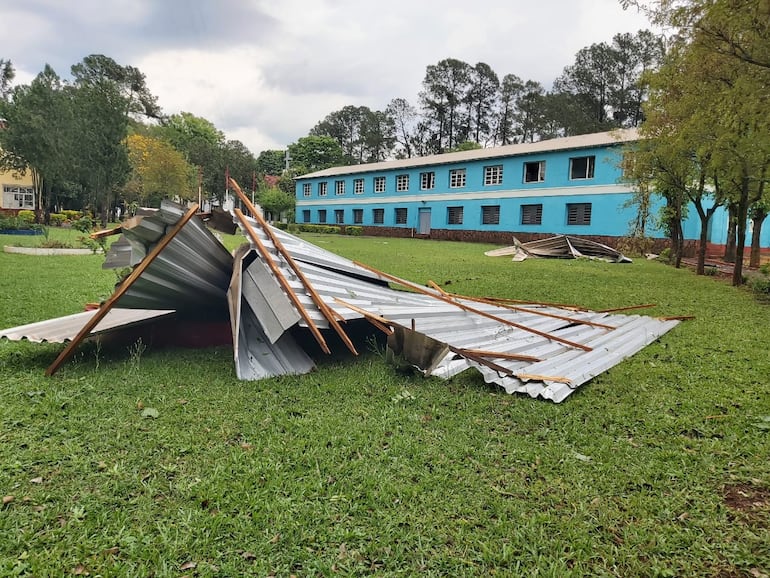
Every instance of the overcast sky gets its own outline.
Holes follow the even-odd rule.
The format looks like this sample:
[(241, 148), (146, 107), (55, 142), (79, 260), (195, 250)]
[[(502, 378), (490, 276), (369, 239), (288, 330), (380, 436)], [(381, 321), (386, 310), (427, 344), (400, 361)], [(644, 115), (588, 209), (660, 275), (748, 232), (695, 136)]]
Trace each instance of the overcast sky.
[(427, 66), (449, 57), (470, 63), (487, 62), (501, 79), (506, 74), (539, 81), (547, 88), (581, 48), (600, 42), (610, 42), (614, 34), (650, 28), (645, 18), (633, 10), (623, 11), (616, 0), (382, 0), (0, 0), (1, 58), (10, 59), (17, 71), (16, 83), (28, 83), (48, 63), (65, 79), (71, 66), (90, 54), (105, 54), (123, 65), (133, 65), (145, 73), (149, 87), (166, 115), (186, 111), (210, 120), (231, 139), (241, 140), (256, 156), (264, 149), (281, 149), (305, 135), (320, 119), (348, 104), (382, 111), (392, 98), (405, 98), (415, 107)]

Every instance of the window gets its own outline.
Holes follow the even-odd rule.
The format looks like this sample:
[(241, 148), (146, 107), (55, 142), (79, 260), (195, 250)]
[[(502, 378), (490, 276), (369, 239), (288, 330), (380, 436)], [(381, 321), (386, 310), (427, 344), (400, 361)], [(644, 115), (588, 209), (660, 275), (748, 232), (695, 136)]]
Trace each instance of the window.
[(373, 209), (373, 220), (374, 224), (383, 224), (384, 222), (384, 209), (382, 208), (377, 208)]
[(395, 208), (395, 223), (403, 225), (407, 223), (407, 208)]
[(409, 175), (405, 174), (396, 176), (396, 188), (397, 192), (403, 192), (408, 191), (409, 187)]
[(425, 172), (420, 174), (420, 190), (429, 190), (434, 189), (435, 185), (435, 172)]
[(303, 222), (308, 223), (311, 221), (311, 211), (309, 210), (303, 210), (302, 214), (303, 216)]
[(303, 194), (306, 198), (311, 196), (311, 184), (309, 183), (304, 183), (303, 186)]
[(344, 195), (345, 193), (345, 181), (339, 180), (340, 181), (335, 181), (335, 195)]
[(594, 177), (595, 160), (595, 156), (588, 156), (584, 157), (570, 158), (570, 179), (574, 180), (581, 179), (589, 179)]
[(537, 182), (543, 182), (545, 179), (545, 161), (536, 161), (534, 162), (528, 162), (524, 163), (524, 183)]
[(542, 204), (528, 204), (521, 206), (521, 225), (542, 225)]
[(567, 203), (567, 225), (590, 225), (591, 221), (591, 203)]
[(321, 196), (326, 196), (327, 194), (327, 183), (325, 182), (319, 182), (318, 185), (318, 195)]
[(463, 206), (456, 206), (454, 207), (448, 207), (448, 215), (447, 220), (448, 224), (453, 224), (457, 225), (463, 223)]
[(322, 210), (318, 210), (318, 222), (321, 223), (326, 223), (327, 213), (328, 212), (324, 209), (320, 209)]
[(344, 224), (344, 210), (339, 209), (334, 211), (335, 221), (336, 224)]
[(354, 224), (363, 224), (363, 209), (353, 209), (353, 218)]
[(482, 206), (482, 224), (488, 225), (499, 224), (500, 220), (500, 205), (494, 205), (492, 206)]
[(359, 179), (354, 179), (353, 184), (354, 182), (354, 194), (363, 194), (365, 190), (364, 187), (364, 179), (362, 178), (357, 178)]
[(498, 185), (502, 184), (503, 180), (503, 165), (495, 165), (491, 166), (484, 167), (484, 185), (487, 186), (494, 185)]
[(374, 193), (384, 193), (386, 188), (386, 177), (383, 176), (379, 177), (374, 177)]
[(30, 187), (11, 185), (3, 185), (3, 205), (7, 208), (34, 208), (34, 189)]
[(450, 183), (450, 188), (460, 188), (465, 186), (466, 182), (466, 169), (454, 169), (450, 171), (449, 175)]

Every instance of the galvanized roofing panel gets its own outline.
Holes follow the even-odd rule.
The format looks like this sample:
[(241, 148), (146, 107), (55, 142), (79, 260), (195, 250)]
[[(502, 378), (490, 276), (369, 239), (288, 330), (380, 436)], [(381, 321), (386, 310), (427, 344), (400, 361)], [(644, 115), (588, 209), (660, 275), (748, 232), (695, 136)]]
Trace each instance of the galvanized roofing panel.
[(490, 148), (455, 152), (374, 163), (329, 168), (300, 176), (299, 179), (318, 178), (352, 174), (444, 164), (464, 162), (553, 151), (587, 148), (607, 145), (620, 144), (639, 140), (639, 135), (637, 129), (631, 128), (605, 132), (544, 140), (533, 143), (523, 143)]
[[(72, 340), (98, 311), (92, 310), (11, 328), (0, 330), (0, 337), (13, 341), (25, 340), (38, 343), (44, 342), (55, 343), (63, 343)], [(174, 310), (157, 310), (112, 308), (88, 335), (93, 336), (144, 323), (174, 314)]]
[[(176, 309), (182, 315), (212, 312), (216, 315), (224, 314), (227, 308), (226, 293), (232, 270), (232, 256), (208, 229), (198, 217), (193, 217), (179, 232), (116, 302), (116, 306), (126, 308)], [(182, 206), (164, 200), (159, 211), (125, 227), (123, 234), (133, 245), (131, 263), (135, 265), (136, 257), (143, 259), (155, 243), (161, 239), (168, 229), (178, 222), (185, 211)], [(108, 258), (121, 263), (121, 255), (108, 254)]]

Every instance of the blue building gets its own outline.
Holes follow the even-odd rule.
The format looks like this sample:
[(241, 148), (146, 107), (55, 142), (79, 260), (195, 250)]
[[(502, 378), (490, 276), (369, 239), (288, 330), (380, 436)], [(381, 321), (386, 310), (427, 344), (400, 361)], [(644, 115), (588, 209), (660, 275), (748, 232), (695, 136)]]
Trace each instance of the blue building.
[[(603, 239), (626, 236), (637, 209), (627, 203), (634, 192), (629, 183), (623, 182), (623, 148), (639, 139), (635, 128), (616, 131), (376, 163), (329, 168), (296, 178), (296, 221), (300, 223), (362, 226), (367, 234), (510, 242), (513, 234), (523, 241), (550, 235), (565, 234)], [(697, 239), (699, 228), (695, 212), (691, 211), (685, 230), (688, 239)], [(665, 236), (662, 231), (650, 228), (647, 235), (661, 238)]]

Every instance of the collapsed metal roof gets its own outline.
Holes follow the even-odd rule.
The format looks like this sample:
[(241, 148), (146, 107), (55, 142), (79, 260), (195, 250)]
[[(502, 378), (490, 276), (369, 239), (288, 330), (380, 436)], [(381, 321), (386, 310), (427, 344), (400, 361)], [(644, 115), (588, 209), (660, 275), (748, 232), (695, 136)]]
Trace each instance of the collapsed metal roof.
[(485, 252), (487, 256), (512, 256), (513, 261), (523, 261), (529, 257), (544, 258), (567, 258), (572, 259), (582, 258), (595, 259), (615, 263), (631, 263), (632, 260), (610, 246), (587, 239), (565, 235), (558, 235), (548, 238), (522, 243), (514, 238), (514, 245)]
[[(269, 225), (233, 183), (251, 217), (236, 209), (232, 217), (249, 241), (231, 256), (194, 212), (166, 202), (156, 214), (122, 225), (124, 240), (106, 258), (111, 267), (134, 265), (134, 270), (97, 312), (65, 323), (85, 323), (75, 336), (70, 324), (66, 339), (72, 340), (46, 373), (54, 373), (81, 339), (98, 334), (107, 324), (112, 330), (153, 317), (149, 310), (165, 316), (173, 310), (179, 315), (219, 315), (224, 307), (230, 317), (236, 376), (250, 380), (278, 375), (307, 373), (314, 368), (313, 358), (301, 345), (309, 333), (323, 352), (332, 353), (332, 347), (344, 347), (357, 355), (357, 346), (345, 331), (349, 321), (369, 322), (373, 331), (387, 333), (389, 358), (414, 366), (427, 375), (448, 379), (472, 367), (480, 372), (486, 382), (498, 384), (509, 393), (521, 393), (560, 402), (582, 384), (648, 345), (675, 326), (679, 320), (587, 310), (575, 307), (460, 296), (447, 293), (437, 286), (424, 287), (341, 257)], [(1, 335), (9, 339), (49, 340), (62, 332), (56, 328), (61, 319), (2, 331)], [(136, 317), (119, 318), (125, 309), (136, 311)]]

